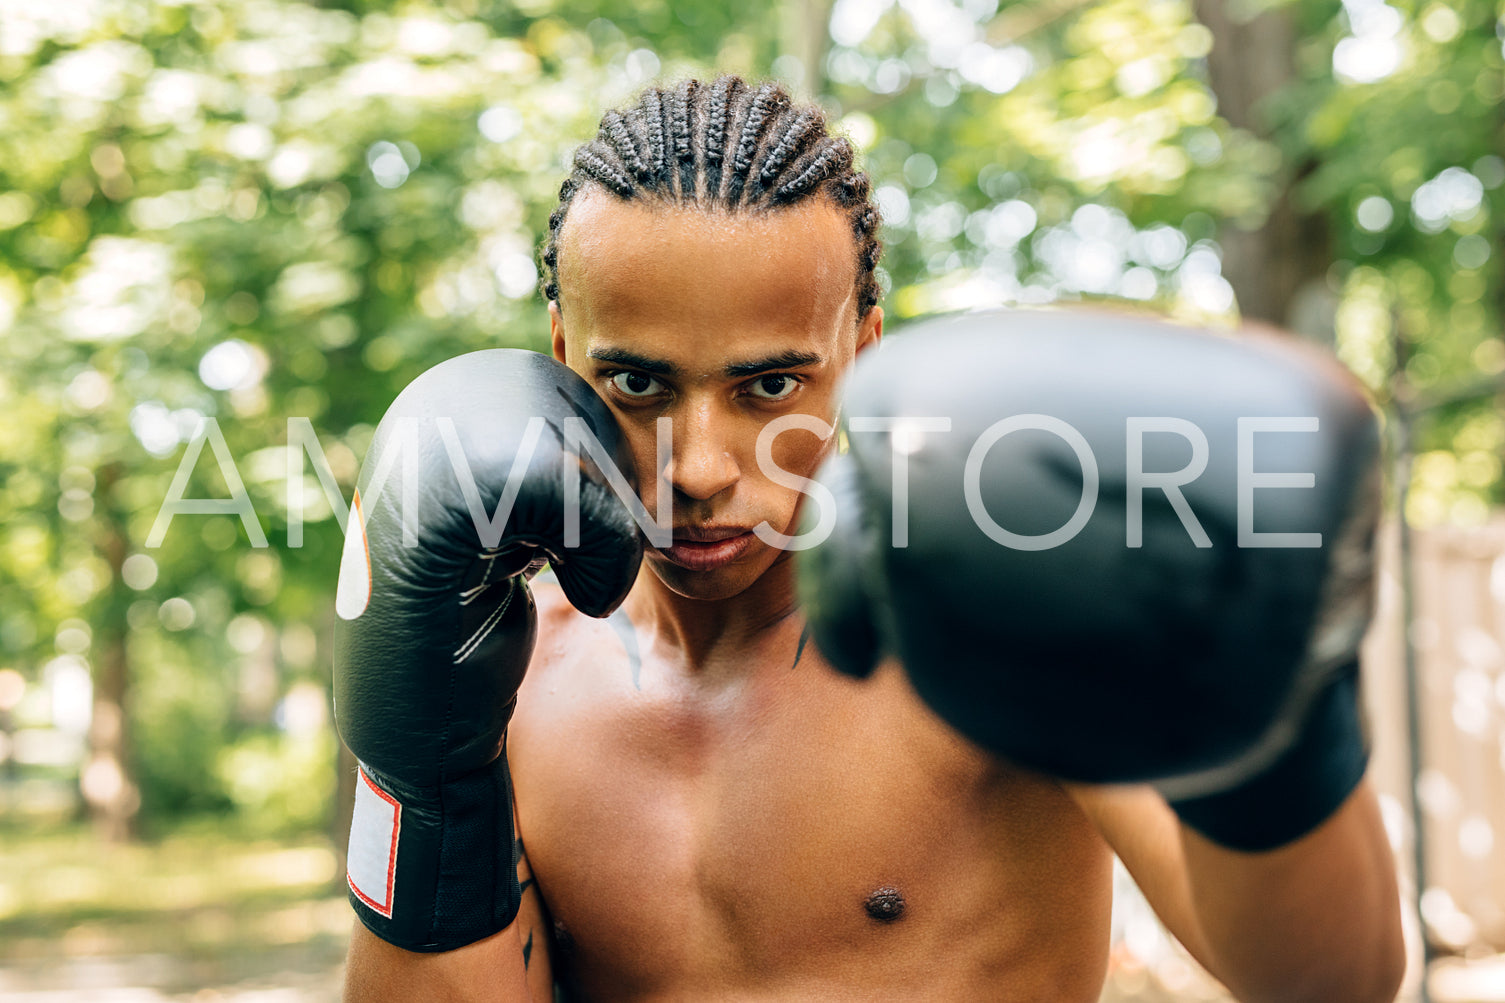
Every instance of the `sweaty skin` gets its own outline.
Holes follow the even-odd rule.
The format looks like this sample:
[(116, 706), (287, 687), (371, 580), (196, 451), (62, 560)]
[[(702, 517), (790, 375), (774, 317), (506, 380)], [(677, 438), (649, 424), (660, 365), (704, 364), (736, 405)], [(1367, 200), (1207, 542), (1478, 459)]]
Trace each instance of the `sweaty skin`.
[[(510, 729), (508, 752), (532, 886), (517, 928), (536, 965), (551, 962), (560, 981), (592, 1000), (921, 998), (1092, 1001), (1104, 975), (1110, 903), (1111, 853), (1075, 801), (1057, 783), (1000, 765), (958, 737), (923, 706), (893, 664), (863, 683), (837, 675), (807, 641), (793, 598), (790, 553), (745, 536), (648, 552), (637, 586), (612, 622), (576, 614), (556, 587), (539, 585), (540, 639)], [(723, 535), (760, 524), (792, 535), (800, 493), (771, 481), (755, 458), (758, 434), (770, 420), (795, 412), (834, 422), (841, 372), (881, 336), (881, 311), (855, 317), (855, 245), (841, 212), (819, 201), (755, 217), (627, 203), (591, 191), (572, 206), (560, 252), (562, 303), (553, 313), (554, 351), (609, 401), (634, 447), (645, 507), (654, 512), (658, 490), (672, 490), (677, 539), (709, 526)], [(808, 476), (833, 443), (798, 429), (775, 439), (771, 456), (784, 471)], [(653, 483), (656, 417), (673, 418), (673, 453), (662, 484)], [(546, 931), (556, 932), (552, 959), (539, 958)]]

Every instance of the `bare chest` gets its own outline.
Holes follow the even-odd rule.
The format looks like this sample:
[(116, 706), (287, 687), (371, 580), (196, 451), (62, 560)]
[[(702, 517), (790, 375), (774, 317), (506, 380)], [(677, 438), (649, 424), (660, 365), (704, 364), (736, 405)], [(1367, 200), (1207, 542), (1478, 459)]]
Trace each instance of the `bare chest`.
[[(988, 967), (1027, 942), (1062, 900), (1054, 894), (1092, 872), (1100, 851), (1056, 786), (1003, 769), (954, 736), (914, 699), (897, 669), (860, 682), (837, 676), (807, 652), (798, 663), (760, 666), (721, 680), (677, 680), (643, 658), (635, 673), (605, 645), (561, 649), (524, 687), (508, 741), (522, 836), (552, 918), (565, 930), (581, 971), (609, 972), (650, 992), (664, 978), (730, 984), (813, 977), (864, 978), (878, 965), (903, 982), (902, 964), (939, 957)], [(1000, 923), (1000, 902), (1017, 902), (1017, 921)]]

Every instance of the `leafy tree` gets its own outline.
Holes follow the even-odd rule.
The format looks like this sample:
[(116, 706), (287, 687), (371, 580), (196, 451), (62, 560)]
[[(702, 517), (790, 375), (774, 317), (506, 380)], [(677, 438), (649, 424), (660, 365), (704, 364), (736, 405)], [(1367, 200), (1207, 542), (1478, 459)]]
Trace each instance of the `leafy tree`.
[[(1418, 427), (1412, 518), (1476, 520), (1499, 498), (1505, 426), (1487, 393), (1504, 367), (1497, 267), (1502, 62), (1496, 9), (1477, 0), (1300, 0), (1254, 10), (1226, 0), (1020, 0), (793, 0), (769, 5), (563, 0), (344, 3), (100, 0), (92, 4), (10, 7), (0, 42), (0, 471), (0, 663), (38, 686), (89, 665), (95, 706), (80, 775), (91, 813), (111, 836), (194, 812), (235, 810), (297, 826), (317, 823), (329, 800), (303, 796), (330, 774), (334, 746), (323, 707), (332, 591), (341, 540), (336, 511), (289, 418), (308, 418), (335, 484), (347, 498), (374, 422), (402, 385), (427, 366), (462, 351), (505, 344), (543, 348), (547, 326), (533, 259), (571, 149), (590, 135), (603, 105), (625, 100), (647, 80), (720, 69), (779, 77), (820, 102), (863, 150), (885, 219), (887, 308), (893, 318), (991, 303), (1108, 298), (1220, 324), (1243, 312), (1328, 341), (1383, 398), (1438, 404)], [(182, 459), (201, 444), (184, 496), (226, 499), (240, 478), (266, 546), (234, 514), (180, 514), (147, 546)], [(289, 503), (289, 454), (307, 528), (299, 546)], [(48, 712), (30, 696), (15, 710), (23, 724)], [(215, 462), (216, 428), (234, 467)]]

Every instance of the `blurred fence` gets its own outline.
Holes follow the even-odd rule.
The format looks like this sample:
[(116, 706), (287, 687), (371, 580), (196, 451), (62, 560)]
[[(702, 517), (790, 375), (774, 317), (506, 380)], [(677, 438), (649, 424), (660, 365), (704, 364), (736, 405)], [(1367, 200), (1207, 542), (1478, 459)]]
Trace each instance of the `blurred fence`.
[[(1412, 635), (1416, 644), (1418, 679), (1416, 715), (1422, 742), (1417, 816), (1411, 796), (1410, 694), (1406, 676), (1405, 621), (1398, 527), (1392, 523), (1382, 537), (1378, 609), (1363, 652), (1374, 752), (1371, 775), (1379, 791), (1387, 832), (1396, 855), (1413, 964), (1401, 1000), (1418, 999), (1422, 956), (1415, 890), (1415, 819), (1422, 819), (1426, 886), (1420, 901), (1433, 956), (1460, 955), (1432, 967), (1430, 999), (1439, 1003), (1491, 1003), (1505, 1000), (1505, 961), (1484, 956), (1505, 953), (1505, 515), (1479, 527), (1412, 530)], [(1115, 902), (1114, 945), (1102, 1003), (1165, 1003), (1169, 1001), (1225, 1001), (1229, 999), (1164, 931), (1125, 874), (1120, 874)]]
[(1480, 527), (1415, 530), (1411, 533), (1413, 614), (1410, 629), (1418, 660), (1417, 717), (1421, 738), (1421, 769), (1416, 787), (1420, 813), (1413, 815), (1402, 592), (1398, 531), (1392, 526), (1384, 541), (1378, 619), (1365, 645), (1366, 684), (1375, 744), (1373, 775), (1380, 789), (1391, 843), (1396, 849), (1407, 898), (1414, 895), (1414, 819), (1421, 819), (1426, 883), (1421, 902), (1429, 939), (1442, 952), (1476, 953), (1505, 950), (1505, 854), (1496, 851), (1505, 836), (1505, 514)]

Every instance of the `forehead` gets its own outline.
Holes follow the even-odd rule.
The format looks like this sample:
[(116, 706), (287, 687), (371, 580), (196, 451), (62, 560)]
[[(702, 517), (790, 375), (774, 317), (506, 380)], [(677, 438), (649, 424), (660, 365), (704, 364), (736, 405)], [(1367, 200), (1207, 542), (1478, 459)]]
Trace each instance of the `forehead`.
[(676, 351), (723, 355), (787, 346), (793, 341), (819, 348), (855, 327), (857, 243), (841, 209), (820, 199), (756, 214), (640, 201), (627, 202), (594, 188), (583, 191), (566, 218), (559, 251), (561, 305), (568, 337)]

